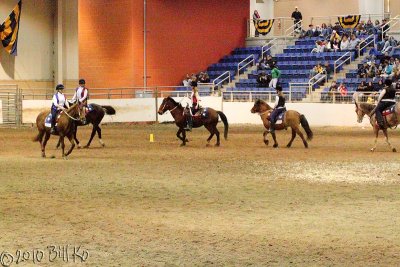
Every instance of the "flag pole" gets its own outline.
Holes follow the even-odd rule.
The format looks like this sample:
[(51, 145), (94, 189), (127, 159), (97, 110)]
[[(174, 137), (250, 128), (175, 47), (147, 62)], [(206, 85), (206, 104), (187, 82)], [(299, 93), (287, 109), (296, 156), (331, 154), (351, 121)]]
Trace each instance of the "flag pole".
[(144, 0), (144, 4), (143, 19), (144, 27), (143, 25), (144, 31), (144, 35), (143, 33), (144, 40), (143, 65), (143, 86), (146, 87), (147, 87), (147, 64), (146, 57), (147, 59), (146, 50), (146, 35), (147, 31), (146, 20), (146, 0)]

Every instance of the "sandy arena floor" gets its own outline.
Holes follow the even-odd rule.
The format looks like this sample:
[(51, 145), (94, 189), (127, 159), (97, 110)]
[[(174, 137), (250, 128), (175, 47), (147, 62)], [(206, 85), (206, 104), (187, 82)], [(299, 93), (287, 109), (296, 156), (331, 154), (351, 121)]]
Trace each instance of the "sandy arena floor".
[[(266, 147), (262, 141), (262, 126), (231, 126), (228, 141), (222, 140), (219, 148), (205, 146), (208, 134), (204, 128), (189, 134), (190, 143), (184, 148), (179, 147), (175, 125), (103, 125), (103, 137), (106, 147), (101, 149), (96, 136), (90, 149), (74, 150), (68, 160), (61, 160), (59, 150), (55, 150), (56, 138), (52, 138), (48, 145), (47, 156), (56, 155), (55, 159), (41, 159), (39, 144), (31, 141), (36, 132), (36, 128), (0, 129), (0, 261), (14, 260), (11, 266), (16, 266), (19, 253), (32, 252), (20, 266), (33, 266), (33, 254), (43, 251), (41, 266), (62, 266), (67, 262), (66, 255), (55, 258), (50, 246), (68, 246), (68, 262), (73, 263), (73, 246), (81, 246), (78, 254), (89, 252), (89, 256), (81, 266), (270, 266), (333, 266), (392, 266), (400, 264), (400, 154), (391, 153), (381, 137), (376, 153), (369, 152), (373, 142), (372, 129), (350, 128), (314, 128), (315, 137), (308, 150), (304, 149), (300, 139), (296, 139), (291, 149), (285, 148), (290, 132), (278, 132), (279, 148)], [(400, 149), (399, 130), (390, 131), (393, 145)], [(80, 128), (79, 136), (82, 142), (89, 140), (90, 128)], [(149, 143), (149, 133), (154, 133), (156, 142)]]

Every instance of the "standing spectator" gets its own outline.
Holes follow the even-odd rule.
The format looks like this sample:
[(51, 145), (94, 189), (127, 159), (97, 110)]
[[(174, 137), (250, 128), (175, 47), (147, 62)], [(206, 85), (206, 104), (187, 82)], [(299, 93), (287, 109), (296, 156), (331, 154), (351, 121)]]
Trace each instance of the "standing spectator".
[(330, 62), (325, 62), (323, 68), (324, 66), (325, 71), (327, 75), (327, 79), (331, 79), (330, 78), (333, 73), (333, 71), (329, 63)]
[(258, 75), (257, 80), (258, 87), (268, 87), (268, 83), (270, 82), (270, 78), (267, 76), (265, 72), (262, 72)]
[(253, 21), (255, 28), (255, 37), (258, 37), (259, 35), (259, 33), (256, 27), (257, 22), (260, 20), (260, 16), (257, 10), (254, 10), (253, 17)]
[(296, 33), (300, 33), (301, 31), (301, 22), (300, 22), (302, 19), (302, 15), (300, 11), (298, 11), (298, 7), (296, 5), (295, 9), (296, 10), (292, 12), (291, 18), (293, 19), (295, 26), (295, 31)]
[(272, 68), (271, 74), (272, 78), (269, 84), (269, 88), (270, 87), (276, 88), (277, 83), (279, 78), (280, 78), (281, 74), (280, 70), (278, 69), (276, 65), (275, 64)]

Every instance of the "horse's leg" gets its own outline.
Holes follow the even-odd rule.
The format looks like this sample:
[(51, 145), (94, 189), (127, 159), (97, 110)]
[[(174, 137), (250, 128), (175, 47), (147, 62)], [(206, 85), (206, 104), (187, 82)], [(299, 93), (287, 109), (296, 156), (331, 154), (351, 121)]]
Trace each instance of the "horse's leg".
[(65, 150), (64, 136), (60, 136), (59, 142), (61, 143), (62, 155), (63, 158), (66, 159)]
[(105, 147), (105, 144), (102, 140), (101, 128), (100, 127), (98, 123), (97, 126), (98, 127), (96, 127), (99, 140), (100, 143), (102, 147)]
[(96, 131), (97, 125), (93, 124), (93, 126), (90, 138), (87, 144), (84, 148), (89, 148), (90, 144), (91, 144), (92, 140), (94, 137), (96, 133)]
[(214, 127), (213, 126), (215, 134), (217, 138), (217, 142), (216, 142), (215, 146), (220, 146), (220, 134), (216, 126), (215, 124)]
[(56, 149), (58, 149), (59, 148), (61, 143), (59, 138), (57, 145), (56, 144)]
[(379, 132), (379, 128), (378, 128), (374, 126), (373, 125), (375, 136), (374, 145), (371, 149), (371, 152), (374, 152), (376, 148), (377, 144), (378, 136)]
[(263, 139), (264, 143), (268, 146), (269, 142), (269, 139), (268, 141), (267, 136), (269, 132), (269, 130), (265, 130), (267, 131), (264, 131), (263, 135)]
[(392, 152), (397, 152), (397, 150), (393, 147), (389, 141), (388, 136), (387, 129), (384, 129), (383, 131), (386, 141), (386, 142), (390, 148)]
[(48, 141), (50, 137), (50, 133), (46, 131), (45, 134), (43, 141), (42, 140), (41, 145), (42, 157), (44, 158), (46, 157), (45, 153), (45, 149), (47, 142)]
[(177, 137), (182, 141), (184, 140), (182, 138), (184, 137), (181, 136), (182, 130), (183, 129), (179, 128), (176, 134)]
[(74, 135), (74, 139), (77, 145), (77, 148), (81, 148), (79, 140), (77, 138), (77, 133), (78, 125), (75, 124)]
[(271, 134), (273, 138), (274, 142), (274, 143), (273, 147), (276, 148), (278, 147), (278, 145), (275, 132), (272, 132)]
[(294, 139), (295, 139), (296, 135), (296, 131), (292, 128), (292, 137), (288, 144), (287, 145), (288, 148), (290, 148)]
[(206, 129), (210, 132), (210, 135), (207, 140), (207, 146), (209, 146), (210, 141), (213, 137), (215, 134), (215, 132), (214, 132), (212, 127), (204, 125)]
[(71, 146), (67, 153), (66, 153), (64, 158), (67, 159), (67, 157), (73, 150), (75, 146), (75, 144), (74, 139), (72, 135), (71, 135), (69, 136), (68, 137), (68, 138), (71, 144)]
[(302, 133), (298, 127), (295, 127), (294, 129), (295, 131), (301, 138), (306, 149), (307, 147), (308, 149), (308, 144), (305, 138), (304, 137), (303, 133)]
[(186, 144), (186, 130), (184, 129), (182, 129), (182, 142), (181, 146), (185, 146)]

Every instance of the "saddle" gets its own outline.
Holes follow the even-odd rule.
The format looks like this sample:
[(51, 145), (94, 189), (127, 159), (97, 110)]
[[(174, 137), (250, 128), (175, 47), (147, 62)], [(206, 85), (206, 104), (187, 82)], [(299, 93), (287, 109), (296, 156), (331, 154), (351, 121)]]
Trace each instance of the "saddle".
[(382, 115), (385, 116), (389, 115), (395, 112), (395, 105), (397, 104), (394, 104), (387, 109), (382, 112)]
[(209, 114), (208, 108), (207, 107), (205, 108), (201, 107), (198, 109), (194, 109), (187, 107), (184, 112), (185, 116), (190, 116), (190, 111), (191, 113), (193, 118), (207, 118)]
[[(285, 110), (282, 112), (277, 116), (275, 124), (278, 125), (278, 124), (282, 124), (284, 119), (285, 113), (288, 111), (286, 110)], [(271, 113), (269, 113), (268, 117), (267, 118), (270, 122), (270, 119)]]
[[(50, 113), (46, 116), (45, 121), (45, 127), (51, 128), (52, 114)], [(58, 122), (59, 119), (62, 111), (57, 111), (56, 123), (55, 126), (57, 126)]]

